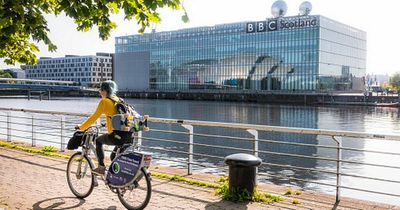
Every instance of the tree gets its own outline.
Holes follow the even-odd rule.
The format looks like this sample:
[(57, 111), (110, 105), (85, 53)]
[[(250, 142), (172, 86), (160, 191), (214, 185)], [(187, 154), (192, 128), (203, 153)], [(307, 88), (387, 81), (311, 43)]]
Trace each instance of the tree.
[(392, 76), (390, 77), (389, 82), (389, 83), (394, 89), (399, 90), (400, 88), (400, 73), (398, 72), (396, 73)]
[(185, 9), (181, 5), (180, 0), (0, 0), (0, 58), (5, 58), (5, 63), (10, 64), (15, 64), (15, 62), (33, 64), (38, 61), (34, 53), (39, 51), (38, 47), (35, 43), (43, 41), (51, 52), (57, 49), (56, 45), (49, 39), (48, 34), (49, 30), (43, 14), (53, 14), (57, 15), (64, 13), (75, 21), (78, 31), (88, 31), (94, 26), (98, 26), (99, 36), (103, 41), (109, 38), (111, 30), (117, 27), (116, 23), (110, 20), (110, 14), (118, 14), (120, 10), (123, 10), (126, 19), (131, 21), (134, 17), (140, 26), (139, 32), (143, 33), (146, 27), (153, 23), (158, 23), (160, 19), (157, 9), (165, 7), (168, 7), (174, 10), (183, 10), (184, 14), (181, 19), (186, 23), (188, 19)]
[(0, 78), (12, 78), (12, 76), (9, 72), (5, 72), (5, 71), (0, 69)]

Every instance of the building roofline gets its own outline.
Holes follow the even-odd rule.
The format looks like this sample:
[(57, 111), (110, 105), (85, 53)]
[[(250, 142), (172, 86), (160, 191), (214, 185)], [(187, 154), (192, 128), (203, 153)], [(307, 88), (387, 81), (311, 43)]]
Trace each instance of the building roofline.
[[(98, 52), (94, 55), (66, 55), (63, 57), (40, 57), (39, 60), (53, 59), (57, 59), (74, 58), (91, 57), (111, 57), (112, 54), (115, 54), (113, 53), (106, 53), (102, 52)], [(109, 56), (105, 55), (107, 54), (111, 55)]]
[[(245, 24), (251, 22), (256, 22), (274, 19), (283, 19), (296, 18), (300, 18), (315, 17), (319, 19), (321, 17), (330, 21), (344, 25), (348, 26), (349, 27), (353, 30), (366, 33), (365, 31), (343, 23), (321, 15), (308, 15), (306, 16), (297, 15), (293, 16), (285, 16), (281, 18), (267, 18), (263, 20), (251, 20), (238, 22), (217, 24), (210, 26), (202, 26), (186, 28), (178, 29), (177, 30), (163, 31), (155, 32), (156, 33), (156, 34), (161, 33), (169, 33), (184, 32), (188, 32), (192, 30), (202, 28), (207, 29), (212, 28), (216, 29), (221, 28), (224, 26), (243, 24)], [(154, 33), (154, 32), (150, 32), (149, 33), (145, 33), (142, 35), (138, 34), (134, 34), (121, 36), (116, 36), (115, 39), (136, 36), (148, 36)]]
[(349, 25), (344, 23), (330, 18), (322, 15), (318, 15), (321, 17), (327, 20), (340, 24), (345, 25), (352, 29), (353, 30), (361, 32), (366, 33), (366, 31), (355, 27)]

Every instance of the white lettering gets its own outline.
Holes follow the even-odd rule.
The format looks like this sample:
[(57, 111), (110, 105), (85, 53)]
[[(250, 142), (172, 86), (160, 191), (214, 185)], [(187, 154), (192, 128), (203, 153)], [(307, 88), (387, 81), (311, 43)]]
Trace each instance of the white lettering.
[(272, 31), (280, 29), (291, 29), (296, 28), (313, 27), (318, 25), (317, 19), (315, 18), (311, 18), (307, 19), (301, 18), (294, 19), (294, 18), (282, 19), (278, 21), (279, 20), (272, 19), (266, 22), (259, 22), (247, 23), (247, 27), (246, 32), (248, 33), (259, 32)]
[(258, 25), (258, 29), (259, 33), (260, 31), (264, 31), (264, 23), (263, 22), (259, 22)]
[(269, 21), (268, 23), (268, 27), (269, 31), (273, 31), (277, 29), (277, 22), (275, 21)]
[(254, 27), (253, 23), (248, 23), (247, 26), (247, 33), (251, 33), (254, 32)]

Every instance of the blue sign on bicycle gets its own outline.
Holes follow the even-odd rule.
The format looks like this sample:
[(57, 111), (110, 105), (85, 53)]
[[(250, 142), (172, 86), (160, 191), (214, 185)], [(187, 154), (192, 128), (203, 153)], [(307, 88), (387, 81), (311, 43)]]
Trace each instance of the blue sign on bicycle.
[(107, 181), (109, 185), (118, 187), (119, 186), (123, 186), (131, 182), (135, 177), (137, 173), (140, 168), (142, 160), (142, 154), (138, 153), (128, 153), (126, 154), (122, 154), (114, 159), (114, 160), (109, 168), (109, 170), (107, 176)]

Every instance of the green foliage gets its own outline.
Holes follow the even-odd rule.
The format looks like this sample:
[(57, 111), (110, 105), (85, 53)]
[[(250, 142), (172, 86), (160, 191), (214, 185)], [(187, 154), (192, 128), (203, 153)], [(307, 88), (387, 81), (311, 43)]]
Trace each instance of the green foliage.
[(229, 200), (235, 202), (240, 202), (247, 201), (251, 200), (251, 196), (249, 192), (246, 190), (240, 190), (235, 188), (231, 189), (230, 190), (228, 181), (226, 181), (215, 191), (217, 195), (221, 195), (224, 200)]
[(235, 188), (231, 189), (229, 189), (229, 182), (225, 177), (221, 177), (220, 180), (224, 180), (225, 179), (224, 183), (217, 189), (216, 188), (216, 193), (217, 195), (221, 195), (223, 199), (228, 200), (235, 202), (251, 201), (256, 202), (261, 202), (269, 204), (271, 203), (283, 201), (283, 198), (266, 193), (260, 192), (255, 188), (252, 195), (245, 189), (246, 190), (240, 190)]
[(298, 190), (294, 191), (289, 187), (285, 193), (283, 194), (286, 195), (301, 195), (302, 193), (302, 191)]
[(50, 146), (44, 146), (42, 149), (43, 152), (56, 152), (59, 150), (55, 148), (56, 147)]
[(192, 179), (188, 179), (188, 178), (177, 175), (170, 175), (161, 173), (153, 172), (152, 171), (151, 175), (156, 177), (161, 178), (168, 179), (174, 181), (181, 182), (189, 184), (194, 185), (205, 187), (214, 188), (219, 188), (220, 185), (201, 181)]
[(396, 73), (392, 76), (390, 78), (389, 83), (394, 89), (399, 90), (400, 90), (400, 73), (398, 72)]
[(295, 204), (300, 204), (301, 202), (297, 199), (293, 199), (292, 203)]
[(276, 202), (280, 202), (283, 201), (283, 198), (279, 196), (275, 196), (268, 193), (264, 193), (256, 191), (255, 191), (253, 195), (253, 197), (252, 201), (259, 202), (268, 203), (268, 204)]
[(224, 176), (220, 176), (217, 181), (217, 182), (224, 183), (229, 181), (229, 177)]
[(0, 70), (0, 78), (12, 78), (12, 76), (9, 72), (5, 72), (4, 70)]
[(143, 0), (139, 1), (135, 0), (61, 0), (0, 0), (0, 58), (5, 58), (6, 64), (25, 63), (33, 64), (38, 62), (34, 53), (40, 51), (35, 43), (42, 42), (47, 46), (49, 51), (55, 51), (58, 47), (48, 38), (49, 29), (43, 14), (53, 14), (58, 15), (62, 13), (74, 20), (77, 26), (77, 31), (87, 31), (97, 26), (99, 33), (99, 37), (103, 40), (109, 39), (111, 30), (117, 27), (116, 23), (110, 20), (110, 14), (117, 14), (122, 10), (127, 20), (134, 19), (140, 26), (139, 32), (143, 33), (146, 27), (153, 23), (158, 23), (160, 19), (157, 9), (167, 7), (174, 10), (183, 10), (185, 14), (181, 17), (184, 22), (188, 21), (186, 10), (182, 6), (180, 0)]
[(57, 157), (61, 158), (68, 159), (71, 157), (69, 156), (47, 151), (43, 151), (42, 149), (29, 148), (15, 144), (10, 142), (0, 141), (0, 147), (4, 147), (14, 149), (23, 151), (31, 153), (41, 154), (46, 156)]
[(288, 188), (284, 195), (293, 195), (294, 193), (292, 189), (290, 188)]

